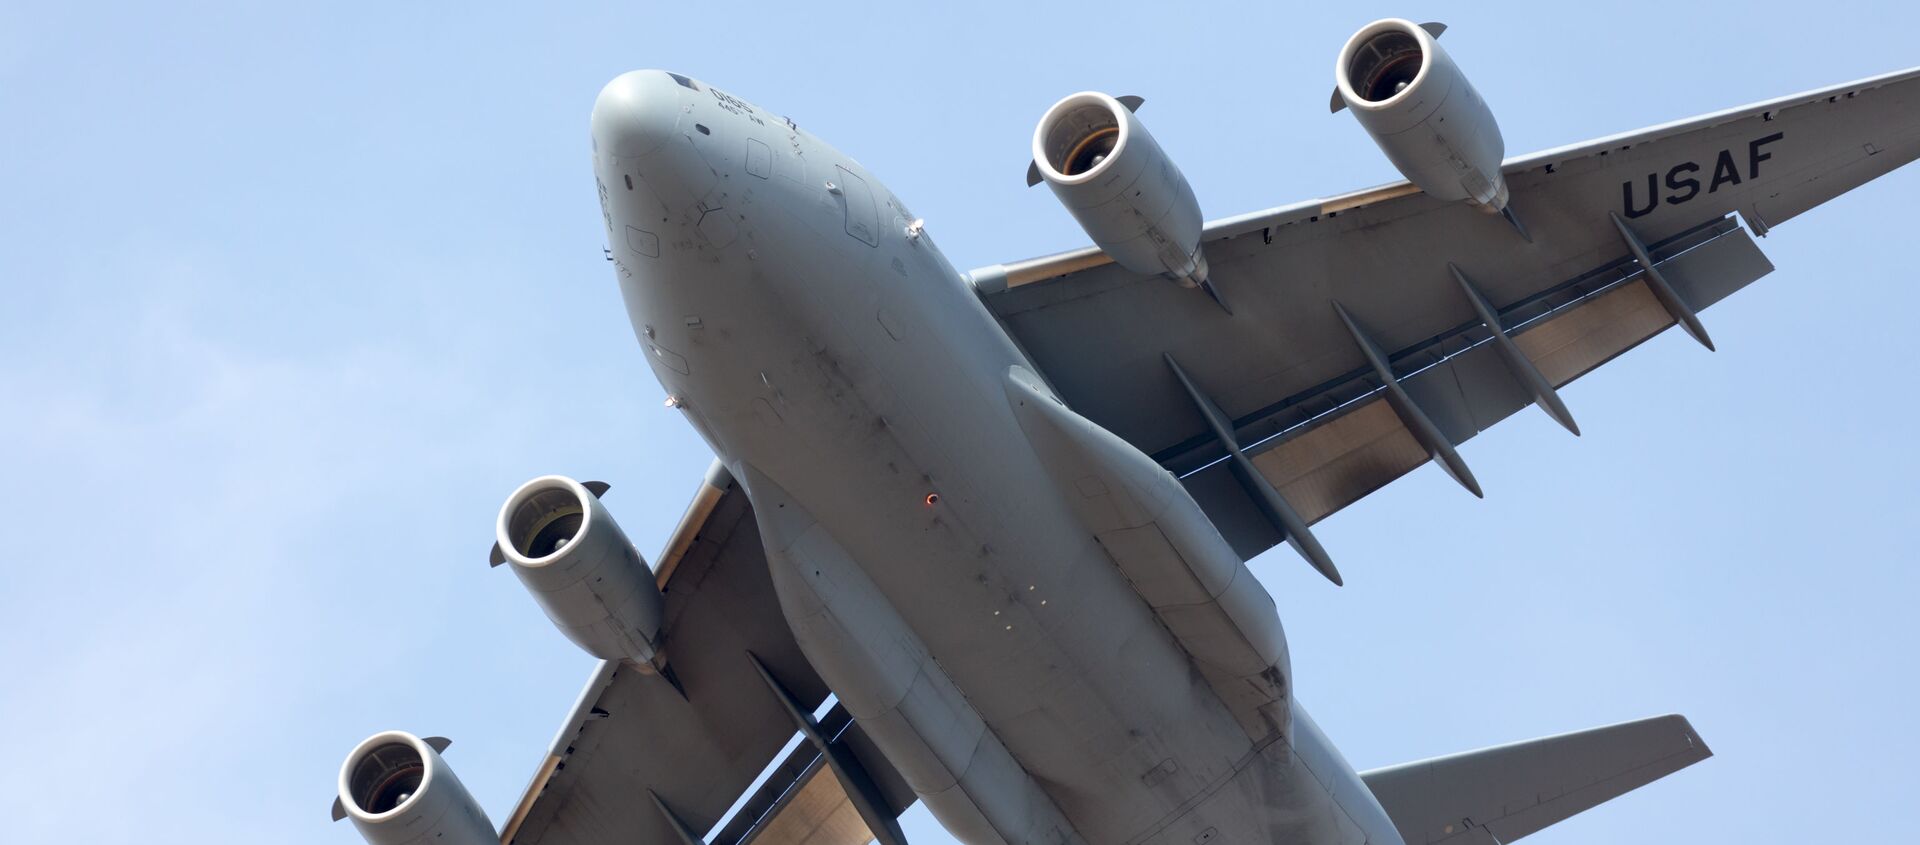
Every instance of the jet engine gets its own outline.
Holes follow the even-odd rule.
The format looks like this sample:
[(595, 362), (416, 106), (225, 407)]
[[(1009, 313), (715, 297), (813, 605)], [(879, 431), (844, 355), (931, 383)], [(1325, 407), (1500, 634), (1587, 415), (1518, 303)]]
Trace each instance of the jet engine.
[(593, 488), (562, 476), (544, 476), (525, 483), (509, 497), (498, 517), (494, 564), (508, 563), (550, 619), (573, 642), (596, 657), (651, 665), (658, 652), (664, 601), (653, 572), (598, 498), (606, 487), (593, 482)]
[(1140, 102), (1137, 98), (1117, 99), (1104, 93), (1084, 92), (1063, 98), (1044, 114), (1031, 141), (1034, 166), (1028, 181), (1044, 180), (1089, 236), (1114, 262), (1141, 274), (1164, 274), (1187, 287), (1207, 286), (1208, 267), (1200, 246), (1203, 219), (1191, 186), (1133, 112)]
[(334, 819), (349, 818), (369, 845), (497, 845), (500, 839), (482, 809), (438, 752), (448, 744), (439, 737), (423, 739), (405, 732), (387, 731), (368, 738), (354, 749), (341, 768)]
[(1438, 24), (1418, 25), (1403, 19), (1384, 19), (1368, 25), (1351, 37), (1340, 52), (1336, 67), (1337, 97), (1333, 108), (1347, 107), (1401, 173), (1426, 194), (1443, 200), (1471, 202), (1490, 212), (1506, 212), (1509, 194), (1501, 172), (1505, 141), (1487, 105), (1435, 37), (1445, 27)]

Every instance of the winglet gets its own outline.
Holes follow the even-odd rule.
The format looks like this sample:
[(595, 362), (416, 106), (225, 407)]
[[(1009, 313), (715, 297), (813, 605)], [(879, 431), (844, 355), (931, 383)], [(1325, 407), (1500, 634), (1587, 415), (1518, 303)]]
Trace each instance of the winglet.
[(603, 498), (605, 494), (610, 488), (610, 484), (603, 481), (586, 481), (581, 485), (597, 498)]
[(489, 557), (489, 564), (490, 568), (498, 566), (506, 562), (502, 548), (497, 541), (492, 546)]
[(331, 814), (331, 819), (336, 822), (346, 817), (347, 813), (342, 800), (337, 795), (332, 803)]

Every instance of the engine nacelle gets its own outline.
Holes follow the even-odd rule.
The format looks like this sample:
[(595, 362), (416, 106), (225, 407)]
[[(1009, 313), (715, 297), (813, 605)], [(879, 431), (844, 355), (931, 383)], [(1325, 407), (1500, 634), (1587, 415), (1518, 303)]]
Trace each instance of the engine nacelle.
[(564, 476), (544, 476), (525, 483), (509, 497), (499, 516), (496, 533), (499, 552), (551, 620), (570, 640), (597, 658), (652, 664), (660, 644), (664, 599), (653, 572), (592, 490)]
[(343, 763), (339, 777), (335, 818), (348, 817), (369, 845), (498, 845), (499, 837), (485, 813), (437, 751), (445, 746), (444, 740), (424, 740), (406, 732), (389, 731), (372, 736), (358, 745)]
[(1506, 209), (1509, 194), (1501, 172), (1505, 144), (1491, 110), (1429, 30), (1404, 19), (1385, 19), (1367, 25), (1350, 38), (1340, 53), (1335, 70), (1338, 95), (1401, 173), (1428, 195), (1444, 200), (1473, 202), (1492, 212)]
[(1031, 147), (1036, 170), (1095, 243), (1117, 263), (1140, 274), (1165, 274), (1186, 286), (1201, 285), (1207, 281), (1207, 264), (1199, 246), (1203, 220), (1191, 186), (1131, 110), (1116, 98), (1099, 92), (1082, 92), (1062, 99), (1047, 111), (1036, 128)]

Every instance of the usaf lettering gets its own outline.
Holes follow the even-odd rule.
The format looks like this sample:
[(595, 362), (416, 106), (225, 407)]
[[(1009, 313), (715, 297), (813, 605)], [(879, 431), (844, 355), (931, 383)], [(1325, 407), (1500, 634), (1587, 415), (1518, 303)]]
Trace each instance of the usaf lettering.
[[(1670, 168), (1664, 175), (1664, 186), (1670, 192), (1663, 197), (1668, 205), (1676, 205), (1690, 201), (1703, 192), (1699, 175), (1703, 169), (1698, 162), (1687, 161)], [(1646, 178), (1646, 193), (1643, 205), (1636, 206), (1635, 181), (1622, 182), (1624, 212), (1627, 218), (1637, 218), (1652, 212), (1660, 204), (1660, 173), (1649, 173)], [(1738, 186), (1743, 180), (1731, 149), (1723, 149), (1717, 156), (1705, 192), (1711, 194), (1728, 185)], [(1762, 148), (1783, 138), (1783, 133), (1776, 133), (1748, 142), (1746, 179), (1758, 178), (1760, 163), (1771, 159), (1773, 154), (1762, 152)]]

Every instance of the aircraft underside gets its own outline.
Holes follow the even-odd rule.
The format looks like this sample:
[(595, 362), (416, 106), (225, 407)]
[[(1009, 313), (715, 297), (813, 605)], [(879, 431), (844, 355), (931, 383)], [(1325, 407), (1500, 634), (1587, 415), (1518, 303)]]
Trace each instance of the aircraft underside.
[[(901, 843), (897, 812), (916, 799), (964, 843), (1290, 843), (1334, 845), (1510, 841), (1711, 755), (1684, 718), (1667, 716), (1363, 773), (1354, 771), (1299, 704), (1276, 604), (1245, 561), (1284, 542), (1335, 585), (1344, 577), (1310, 525), (1428, 462), (1480, 495), (1457, 444), (1530, 405), (1579, 433), (1556, 389), (1671, 325), (1713, 348), (1699, 311), (1773, 269), (1737, 221), (1758, 233), (1920, 154), (1920, 85), (1909, 72), (1509, 161), (1490, 110), (1436, 40), (1445, 27), (1390, 19), (1364, 27), (1341, 52), (1333, 109), (1350, 110), (1409, 181), (1206, 224), (1192, 189), (1140, 120), (1141, 99), (1088, 92), (1061, 99), (1035, 130), (1029, 184), (1047, 183), (1096, 246), (959, 274), (924, 225), (872, 174), (786, 119), (692, 78), (656, 70), (622, 74), (602, 90), (591, 117), (595, 174), (612, 261), (635, 334), (668, 397), (719, 456), (676, 535), (650, 568), (599, 499), (607, 487), (554, 476), (529, 481), (502, 508), (493, 563), (510, 567), (567, 636), (602, 662), (500, 840), (527, 843)], [(493, 829), (438, 755), (446, 744), (395, 732), (371, 738), (346, 761), (335, 811), (379, 844), (488, 841)]]

